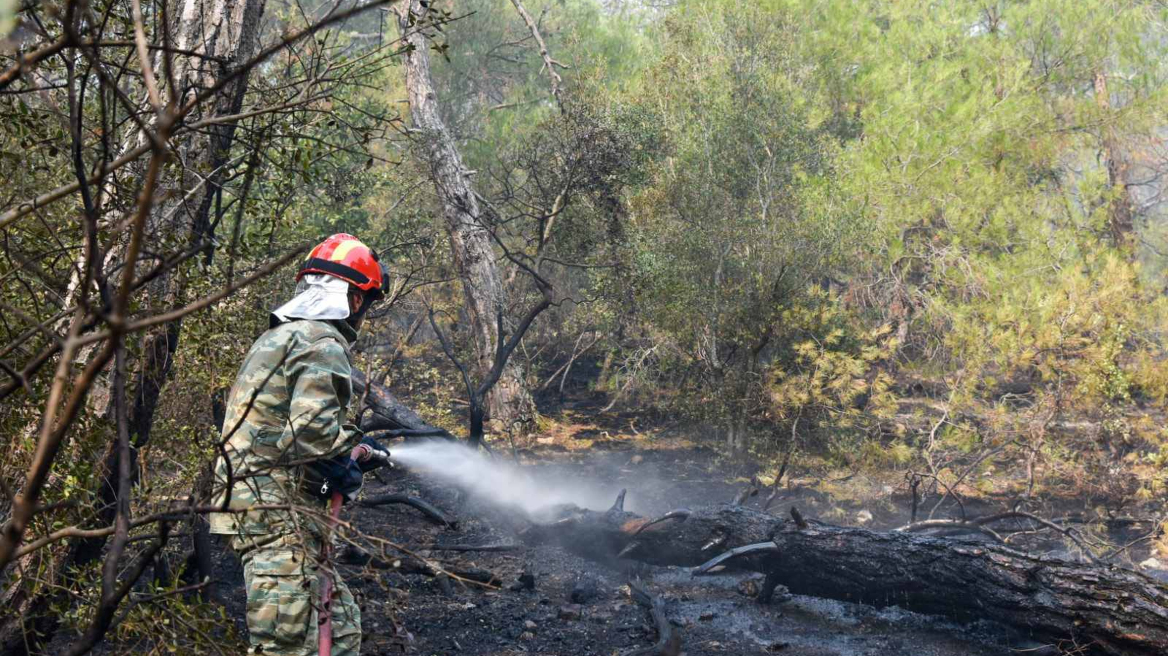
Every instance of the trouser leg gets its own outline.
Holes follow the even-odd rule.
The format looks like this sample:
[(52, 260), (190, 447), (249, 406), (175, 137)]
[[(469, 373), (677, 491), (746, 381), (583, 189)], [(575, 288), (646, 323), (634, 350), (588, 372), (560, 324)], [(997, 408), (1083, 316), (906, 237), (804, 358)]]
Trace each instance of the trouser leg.
[(262, 654), (270, 656), (315, 656), (317, 652), (317, 632), (315, 607), (319, 602), (318, 570), (317, 563), (320, 552), (319, 541), (308, 536), (290, 535), (237, 536), (231, 545), (239, 552), (243, 563), (247, 602), (247, 619), (250, 646), (248, 654)]
[(360, 610), (348, 586), (340, 577), (336, 576), (334, 584), (335, 592), (331, 605), (332, 617), (333, 647), (332, 656), (358, 656), (360, 652), (361, 638), (361, 619)]
[[(247, 591), (247, 618), (250, 645), (249, 653), (276, 656), (317, 656), (319, 636), (320, 572), (318, 561), (321, 551), (321, 541), (308, 533), (271, 536), (237, 536), (231, 543), (243, 560), (245, 584)], [(359, 656), (361, 639), (361, 623), (360, 610), (349, 588), (333, 569), (334, 590), (331, 608), (333, 644), (332, 656)]]

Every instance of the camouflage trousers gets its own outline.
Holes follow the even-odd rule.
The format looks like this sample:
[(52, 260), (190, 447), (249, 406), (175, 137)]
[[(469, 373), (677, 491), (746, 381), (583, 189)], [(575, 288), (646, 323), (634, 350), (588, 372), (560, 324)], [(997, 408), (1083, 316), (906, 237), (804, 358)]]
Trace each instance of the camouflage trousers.
[[(310, 534), (267, 534), (263, 535), (234, 535), (231, 544), (243, 562), (247, 601), (246, 607), (250, 646), (248, 653), (276, 656), (316, 656), (318, 652), (318, 629), (320, 597), (320, 568), (321, 540)], [(360, 611), (348, 587), (333, 571), (334, 590), (331, 608), (333, 644), (332, 651), (333, 656), (359, 656), (361, 640)]]

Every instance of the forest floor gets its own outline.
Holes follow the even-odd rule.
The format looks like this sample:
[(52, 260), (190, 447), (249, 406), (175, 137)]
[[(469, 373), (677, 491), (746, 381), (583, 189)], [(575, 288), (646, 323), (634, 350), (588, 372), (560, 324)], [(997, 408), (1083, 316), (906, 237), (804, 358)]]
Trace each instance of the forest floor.
[[(634, 574), (665, 601), (666, 615), (682, 637), (682, 654), (787, 654), (805, 656), (913, 655), (918, 656), (990, 656), (1038, 646), (989, 623), (959, 626), (943, 619), (904, 611), (800, 596), (779, 595), (765, 606), (750, 597), (758, 581), (747, 575), (693, 579), (686, 569), (595, 563), (554, 545), (529, 546), (514, 552), (462, 554), (425, 549), (432, 545), (516, 543), (524, 522), (509, 511), (479, 500), (462, 498), (456, 489), (400, 469), (387, 477), (385, 483), (368, 486), (363, 494), (407, 493), (433, 503), (458, 522), (457, 530), (435, 525), (409, 507), (349, 508), (347, 516), (362, 533), (390, 540), (445, 564), (489, 570), (503, 581), (493, 589), (442, 582), (427, 576), (369, 567), (342, 567), (341, 571), (363, 606), (364, 654), (616, 654), (652, 644), (657, 637), (647, 611), (631, 602), (626, 584)], [(647, 515), (683, 507), (730, 501), (759, 470), (756, 464), (728, 461), (685, 429), (665, 422), (654, 428), (636, 426), (638, 416), (618, 413), (598, 415), (597, 398), (580, 398), (564, 404), (553, 418), (553, 429), (516, 452), (497, 446), (497, 457), (517, 460), (525, 472), (551, 489), (573, 489), (579, 506), (604, 510), (622, 489), (628, 489), (625, 509)], [(808, 517), (884, 530), (908, 523), (911, 501), (906, 486), (891, 472), (886, 478), (863, 474), (839, 477), (834, 489), (848, 490), (840, 499), (822, 491), (818, 481), (794, 477), (768, 511), (785, 515), (793, 505)], [(241, 635), (245, 635), (241, 573), (232, 556), (223, 552), (221, 593)], [(995, 506), (990, 500), (967, 499), (966, 512), (980, 514)], [(510, 590), (525, 570), (536, 576), (532, 590)], [(944, 506), (937, 517), (947, 516), (955, 508)], [(763, 494), (745, 503), (759, 507)]]
[[(1011, 653), (1043, 654), (1042, 647), (987, 621), (962, 626), (940, 617), (804, 596), (777, 594), (769, 604), (755, 601), (759, 574), (693, 578), (687, 569), (589, 561), (555, 544), (527, 545), (515, 551), (460, 553), (429, 549), (435, 545), (520, 543), (519, 532), (528, 525), (520, 515), (482, 499), (466, 498), (456, 489), (419, 473), (398, 469), (374, 481), (368, 478), (364, 496), (407, 493), (435, 505), (457, 522), (457, 529), (435, 525), (409, 506), (347, 507), (343, 514), (361, 533), (401, 545), (445, 566), (489, 570), (502, 581), (494, 586), (465, 585), (387, 568), (340, 566), (340, 570), (362, 606), (363, 654), (469, 655), (614, 655), (653, 645), (657, 634), (647, 611), (630, 599), (627, 583), (635, 575), (665, 601), (665, 614), (680, 636), (682, 654), (785, 654), (793, 656), (994, 656)], [(628, 489), (624, 509), (644, 515), (730, 501), (746, 487), (752, 476), (773, 475), (773, 463), (727, 458), (700, 428), (664, 417), (625, 411), (602, 412), (607, 395), (579, 390), (568, 398), (542, 404), (548, 420), (540, 434), (515, 450), (506, 440), (495, 441), (495, 456), (515, 464), (561, 500), (568, 489), (575, 505), (606, 510), (622, 489)], [(805, 516), (830, 523), (886, 530), (909, 523), (912, 499), (902, 471), (811, 471), (801, 465), (792, 467), (770, 513), (786, 516), (794, 505)], [(243, 653), (246, 630), (242, 571), (237, 559), (217, 537), (215, 596), (236, 630), (220, 637), (222, 653)], [(1093, 501), (1069, 495), (1048, 501), (1043, 511), (1063, 516), (1090, 513)], [(1004, 500), (985, 495), (964, 497), (964, 511), (973, 517), (1003, 509)], [(100, 645), (97, 654), (146, 653), (148, 637)], [(959, 511), (951, 499), (934, 509), (935, 494), (920, 505), (921, 516), (949, 517)], [(1132, 542), (1141, 530), (1120, 524), (1104, 537), (1117, 546)], [(1120, 563), (1131, 567), (1152, 555), (1147, 542), (1128, 551)], [(535, 575), (533, 589), (512, 590), (524, 571)], [(1047, 553), (1075, 557), (1054, 540), (1042, 547)], [(746, 505), (761, 509), (765, 493), (746, 500)], [(1168, 579), (1163, 570), (1147, 572)]]
[[(686, 569), (605, 565), (583, 559), (555, 545), (540, 545), (512, 553), (482, 553), (456, 559), (460, 564), (490, 570), (504, 580), (501, 591), (456, 586), (447, 594), (433, 578), (354, 568), (347, 573), (353, 586), (365, 594), (364, 624), (370, 639), (367, 654), (394, 653), (397, 641), (390, 615), (411, 634), (410, 654), (613, 654), (651, 645), (657, 639), (647, 612), (630, 601), (625, 585), (631, 575), (639, 575), (653, 593), (665, 597), (667, 618), (679, 629), (684, 654), (879, 655), (902, 654), (945, 656), (1002, 654), (1008, 639), (1003, 631), (987, 626), (959, 627), (939, 619), (902, 611), (796, 596), (760, 604), (747, 595), (749, 575), (693, 579)], [(673, 508), (731, 499), (741, 487), (706, 465), (714, 460), (714, 452), (700, 448), (620, 448), (616, 446), (599, 451), (577, 452), (541, 447), (526, 457), (531, 474), (553, 484), (578, 484), (608, 491), (609, 504), (621, 488), (629, 489), (625, 508), (648, 514)], [(425, 523), (409, 508), (360, 509), (354, 519), (363, 531), (385, 535), (406, 544), (489, 544), (515, 541), (515, 521), (500, 510), (470, 504), (457, 514), (460, 526), (456, 532)], [(445, 508), (454, 508), (454, 492), (435, 488), (422, 479), (407, 475), (391, 487), (400, 492), (404, 488)], [(534, 591), (512, 591), (507, 588), (528, 568), (535, 576)], [(409, 593), (377, 599), (384, 586)], [(775, 511), (786, 511), (790, 500)]]

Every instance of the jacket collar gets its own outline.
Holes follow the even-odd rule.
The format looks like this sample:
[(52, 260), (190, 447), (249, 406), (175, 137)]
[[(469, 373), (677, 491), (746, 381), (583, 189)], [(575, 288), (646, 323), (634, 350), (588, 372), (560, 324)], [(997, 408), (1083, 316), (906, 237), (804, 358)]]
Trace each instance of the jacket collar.
[[(323, 322), (335, 328), (345, 339), (348, 345), (351, 346), (356, 342), (358, 336), (357, 331), (344, 320), (328, 320)], [(269, 314), (269, 328), (273, 328), (287, 322), (280, 319), (275, 313)], [(300, 319), (292, 318), (288, 322), (293, 321), (306, 320), (308, 319)]]
[(330, 320), (326, 322), (337, 328), (337, 329), (346, 339), (350, 346), (356, 342), (358, 335), (357, 331), (345, 320)]

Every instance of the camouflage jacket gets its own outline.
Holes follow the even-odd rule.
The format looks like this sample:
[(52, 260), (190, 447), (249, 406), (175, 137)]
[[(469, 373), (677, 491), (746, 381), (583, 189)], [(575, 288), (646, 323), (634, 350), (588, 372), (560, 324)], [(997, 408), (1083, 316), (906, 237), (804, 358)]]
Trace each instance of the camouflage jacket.
[(343, 321), (294, 320), (271, 327), (251, 347), (229, 395), (222, 435), (226, 457), (221, 453), (216, 463), (213, 500), (221, 505), (230, 482), (230, 508), (240, 510), (259, 505), (295, 505), (309, 512), (291, 512), (284, 510), (253, 510), (241, 513), (210, 513), (212, 533), (239, 534), (281, 533), (304, 528), (320, 535), (319, 517), (327, 510), (325, 502), (304, 492), (304, 463), (345, 453), (359, 442), (361, 433), (354, 425), (344, 423), (352, 416), (349, 406), (352, 399), (350, 344), (356, 339), (356, 332)]

